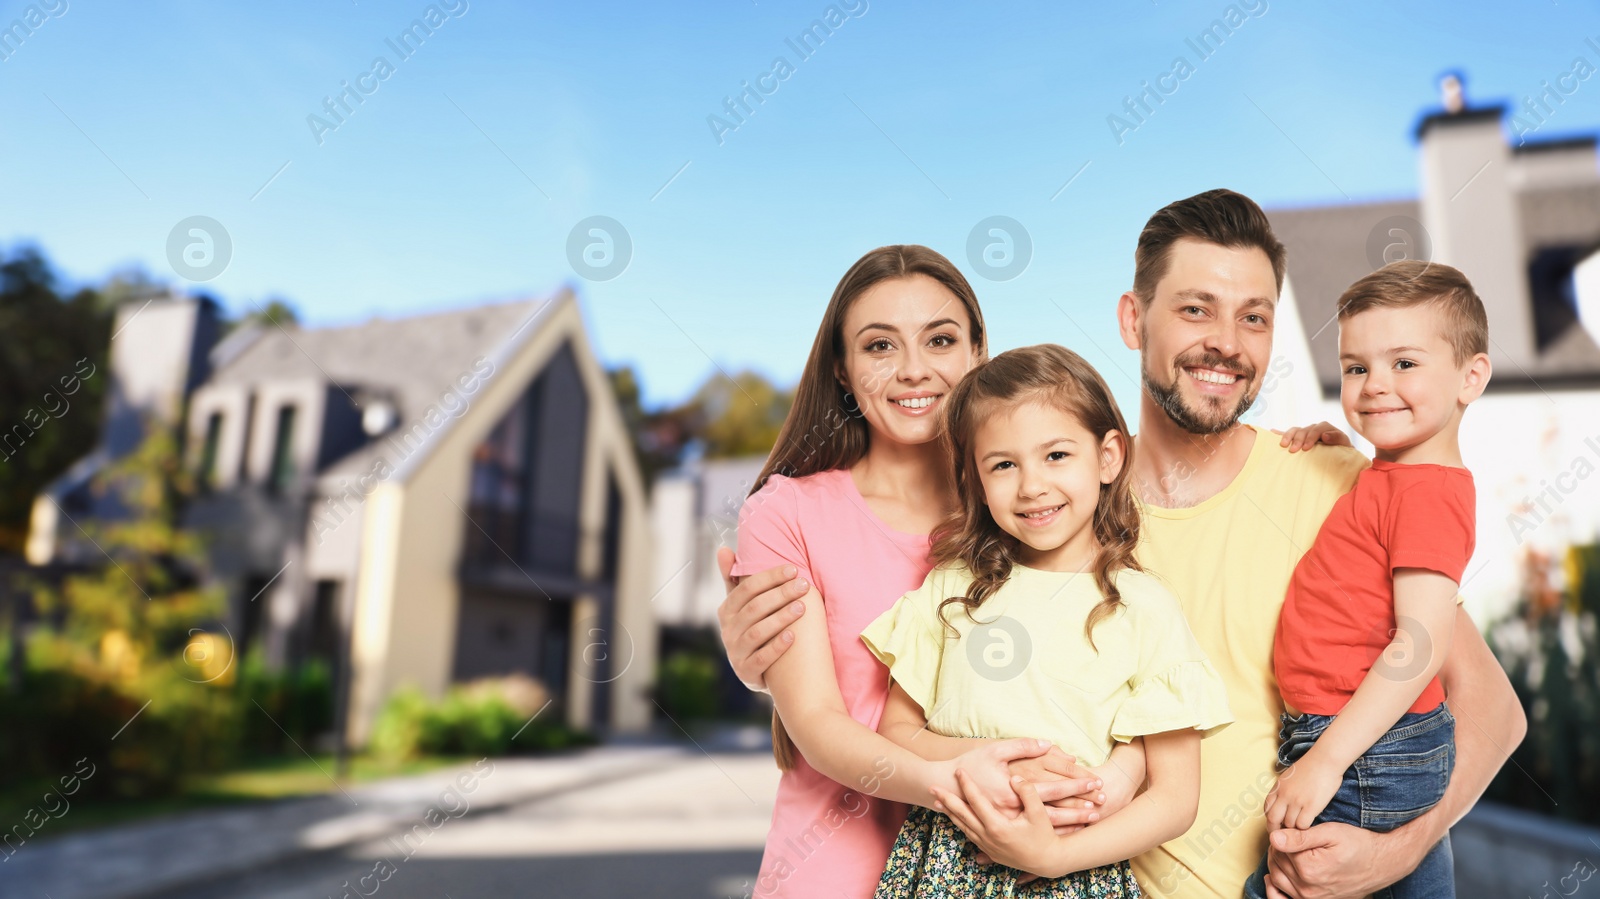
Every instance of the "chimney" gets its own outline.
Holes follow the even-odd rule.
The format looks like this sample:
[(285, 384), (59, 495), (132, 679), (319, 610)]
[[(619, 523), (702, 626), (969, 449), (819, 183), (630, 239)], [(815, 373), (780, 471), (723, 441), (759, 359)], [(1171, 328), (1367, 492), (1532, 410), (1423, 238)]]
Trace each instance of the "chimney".
[(207, 355), (217, 340), (220, 329), (218, 306), (210, 298), (171, 294), (126, 302), (117, 310), (109, 353), (109, 384), (101, 442), (114, 459), (132, 451), (144, 437), (146, 418), (177, 428), (188, 396), (208, 374)]
[(1463, 112), (1465, 107), (1464, 85), (1459, 73), (1448, 73), (1442, 77), (1440, 82), (1442, 106), (1447, 114), (1454, 115)]
[(1518, 199), (1513, 184), (1513, 159), (1502, 129), (1505, 106), (1470, 107), (1460, 75), (1451, 73), (1441, 78), (1442, 110), (1424, 117), (1417, 130), (1419, 144), (1422, 222), (1431, 240), (1433, 260), (1457, 267), (1471, 280), (1487, 311), (1491, 341), (1490, 358), (1495, 367), (1508, 373), (1534, 366), (1537, 352)]

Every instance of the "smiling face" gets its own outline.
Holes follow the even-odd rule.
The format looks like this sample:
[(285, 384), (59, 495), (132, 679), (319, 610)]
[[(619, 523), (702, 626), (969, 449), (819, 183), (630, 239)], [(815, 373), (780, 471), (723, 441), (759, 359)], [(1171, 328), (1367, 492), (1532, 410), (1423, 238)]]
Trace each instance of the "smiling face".
[(921, 274), (882, 281), (862, 292), (843, 317), (840, 377), (871, 428), (873, 439), (885, 439), (904, 444), (923, 444), (937, 437), (942, 399), (978, 360), (965, 307), (951, 291), (932, 278)]
[(1132, 344), (1141, 351), (1141, 369), (1145, 390), (1181, 429), (1199, 435), (1222, 433), (1235, 425), (1257, 396), (1270, 359), (1273, 322), (1278, 292), (1273, 268), (1267, 253), (1255, 247), (1237, 248), (1186, 238), (1172, 244), (1167, 269), (1148, 304), (1133, 298), (1124, 300), (1125, 341), (1130, 331), (1138, 337)]
[(1111, 483), (1121, 469), (1124, 456), (1121, 435), (1113, 431), (1101, 442), (1070, 413), (1042, 401), (1029, 401), (994, 411), (977, 429), (972, 442), (976, 468), (989, 512), (998, 526), (1021, 542), (1017, 560), (1032, 567), (1060, 571), (1084, 570), (1092, 561), (1097, 548), (1092, 523), (1102, 485)]
[(1473, 375), (1474, 358), (1456, 365), (1451, 345), (1444, 336), (1445, 318), (1436, 303), (1426, 303), (1409, 307), (1368, 309), (1340, 321), (1341, 403), (1348, 421), (1384, 458), (1399, 461), (1430, 455), (1435, 444), (1453, 443), (1464, 407), (1482, 391)]

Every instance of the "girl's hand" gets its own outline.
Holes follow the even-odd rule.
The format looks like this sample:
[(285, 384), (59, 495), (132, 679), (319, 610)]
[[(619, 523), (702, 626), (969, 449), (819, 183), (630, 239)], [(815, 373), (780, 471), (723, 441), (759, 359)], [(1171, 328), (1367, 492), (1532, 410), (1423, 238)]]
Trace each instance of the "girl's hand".
[[(1126, 807), (1137, 794), (1145, 779), (1145, 772), (1141, 766), (1137, 772), (1128, 770), (1127, 766), (1119, 764), (1114, 756), (1103, 765), (1090, 769), (1103, 784), (1098, 803), (1099, 818), (1103, 819)], [(1142, 753), (1135, 756), (1138, 760), (1143, 761)]]
[[(1061, 832), (1069, 832), (1098, 819), (1105, 813), (1098, 808), (1105, 799), (1102, 776), (1098, 771), (1079, 765), (1076, 758), (1053, 746), (1044, 756), (1014, 761), (1008, 767), (1010, 776), (1018, 776), (1035, 785), (1053, 825)], [(1010, 790), (1008, 781), (1007, 789), (1011, 797), (1006, 800), (1003, 808), (1020, 811), (1021, 805), (1014, 790)]]
[(1060, 869), (1060, 863), (1051, 857), (1058, 848), (1058, 840), (1039, 795), (1033, 786), (1020, 778), (1013, 779), (1012, 785), (1023, 806), (1022, 814), (1008, 817), (991, 802), (964, 771), (957, 770), (957, 780), (960, 796), (935, 786), (931, 788), (936, 800), (935, 809), (946, 813), (959, 828), (993, 861), (1044, 877), (1064, 876), (1070, 869)]
[[(1061, 753), (1047, 741), (1019, 739), (1002, 741), (977, 747), (954, 760), (952, 764), (957, 778), (964, 774), (975, 790), (981, 791), (991, 805), (1014, 816), (1022, 811), (1022, 803), (1011, 785), (1010, 766), (1027, 761), (1038, 761), (1047, 756), (1047, 752)], [(1059, 760), (1048, 763), (1061, 766)]]
[[(1074, 832), (1101, 818), (1104, 813), (1099, 806), (1107, 797), (1101, 790), (1103, 783), (1100, 770), (1079, 765), (1077, 759), (1053, 746), (1044, 756), (1010, 762), (1009, 769), (1013, 776), (1020, 776), (1036, 788), (1055, 833), (1059, 836)], [(1010, 817), (1014, 817), (1022, 811), (1021, 798), (1013, 788), (1011, 798), (1001, 808)], [(974, 857), (978, 865), (989, 865), (995, 862), (980, 848)], [(1017, 877), (1017, 885), (1021, 886), (1038, 879), (1037, 875), (1024, 872)]]
[[(1035, 784), (1057, 836), (1069, 835), (1126, 807), (1137, 794), (1145, 779), (1145, 757), (1141, 739), (1128, 749), (1117, 748), (1103, 766), (1077, 769), (1095, 776), (1100, 783), (1082, 793), (1064, 796), (1053, 803), (1048, 793), (1066, 785), (1069, 781), (1050, 781)], [(994, 861), (980, 850), (975, 857), (976, 864), (991, 865)], [(1036, 879), (1036, 875), (1024, 874), (1016, 881), (1020, 885)], [(1055, 749), (1046, 758), (1055, 755)]]
[(1310, 829), (1317, 815), (1323, 811), (1336, 793), (1343, 779), (1343, 771), (1319, 763), (1309, 753), (1283, 772), (1272, 790), (1265, 799), (1264, 808), (1270, 828), (1274, 830), (1285, 828)]
[(1291, 453), (1307, 450), (1319, 443), (1335, 446), (1353, 446), (1348, 435), (1330, 423), (1325, 421), (1309, 426), (1291, 428), (1285, 431), (1273, 431), (1282, 435), (1280, 446), (1288, 448)]

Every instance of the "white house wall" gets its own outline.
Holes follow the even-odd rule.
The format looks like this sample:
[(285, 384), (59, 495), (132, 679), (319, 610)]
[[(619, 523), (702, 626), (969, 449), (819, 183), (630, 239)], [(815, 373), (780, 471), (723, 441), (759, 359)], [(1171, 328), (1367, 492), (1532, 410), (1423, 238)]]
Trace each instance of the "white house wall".
[(663, 475), (656, 480), (650, 496), (652, 528), (655, 532), (655, 563), (652, 569), (653, 580), (659, 585), (651, 605), (658, 621), (664, 624), (691, 624), (691, 619), (691, 597), (698, 571), (695, 563), (701, 550), (702, 528), (696, 505), (698, 486), (691, 477), (680, 475)]

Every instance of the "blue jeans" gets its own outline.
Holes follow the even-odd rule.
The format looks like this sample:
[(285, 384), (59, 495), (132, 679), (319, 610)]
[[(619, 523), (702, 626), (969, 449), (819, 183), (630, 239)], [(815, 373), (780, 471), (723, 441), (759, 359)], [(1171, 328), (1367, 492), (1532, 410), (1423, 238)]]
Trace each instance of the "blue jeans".
[[(1314, 823), (1337, 822), (1376, 832), (1388, 832), (1425, 813), (1443, 797), (1454, 765), (1454, 718), (1444, 704), (1427, 713), (1407, 713), (1345, 772), (1340, 788)], [(1453, 858), (1447, 833), (1410, 875), (1373, 894), (1375, 899), (1450, 899), (1454, 898)], [(1283, 715), (1278, 762), (1283, 769), (1302, 758), (1333, 721), (1333, 716), (1305, 714), (1298, 716)], [(1244, 894), (1251, 899), (1264, 899), (1267, 865), (1265, 857), (1245, 886)]]

